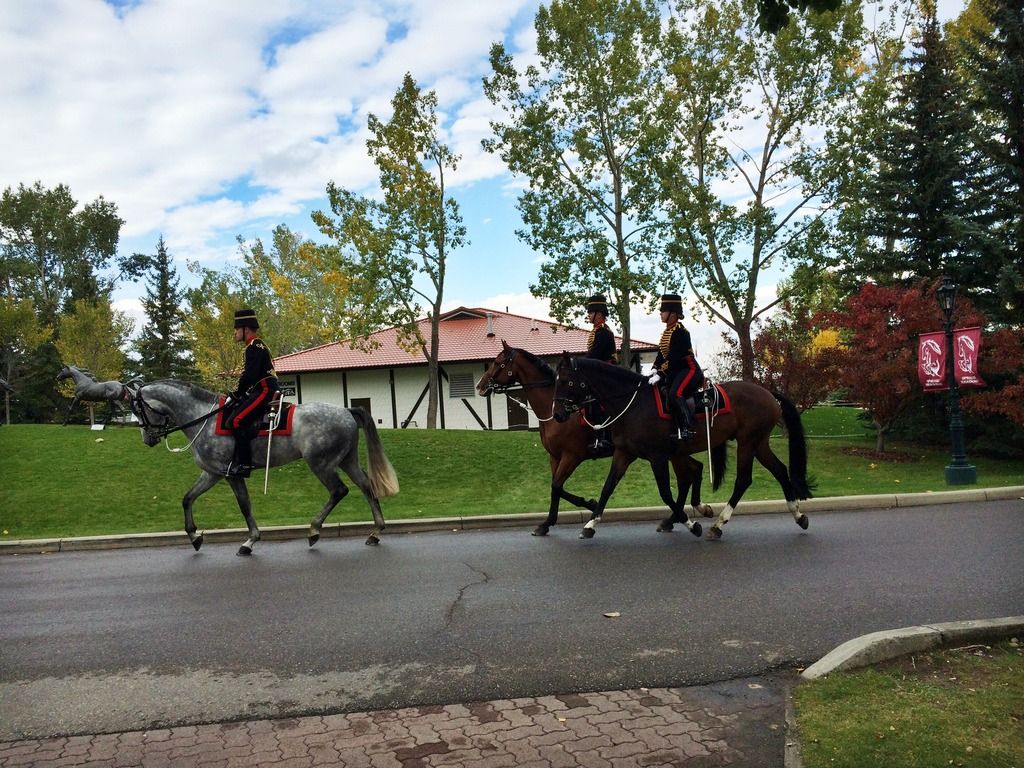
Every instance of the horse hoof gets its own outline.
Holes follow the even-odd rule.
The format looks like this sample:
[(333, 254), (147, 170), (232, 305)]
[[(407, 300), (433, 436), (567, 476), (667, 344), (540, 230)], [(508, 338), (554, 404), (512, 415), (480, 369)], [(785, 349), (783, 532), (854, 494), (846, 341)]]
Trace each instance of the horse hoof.
[(711, 518), (715, 517), (714, 511), (710, 505), (704, 504), (700, 508), (702, 516), (706, 518)]
[(314, 546), (318, 541), (321, 535), (315, 534), (308, 537), (308, 543), (309, 547)]
[(593, 538), (595, 534), (595, 530), (592, 528), (584, 528), (581, 532), (579, 536), (580, 539), (589, 539)]
[(796, 521), (800, 528), (806, 530), (809, 526), (809, 520), (805, 514), (801, 514)]
[(238, 556), (250, 556), (252, 553), (252, 549), (246, 545), (242, 545), (239, 549), (237, 553)]
[(204, 536), (200, 535), (191, 540), (191, 542), (195, 551), (199, 551), (203, 543), (203, 537)]
[(722, 530), (716, 526), (712, 526), (707, 532), (705, 538), (708, 540), (717, 540), (721, 539), (722, 535)]
[(672, 532), (674, 528), (674, 524), (672, 522), (664, 521), (658, 525), (657, 532), (661, 533), (668, 532)]
[(702, 527), (699, 522), (694, 522), (690, 530), (693, 535), (697, 537), (700, 537), (702, 533)]
[(532, 532), (532, 536), (542, 537), (547, 535), (549, 531), (549, 526), (545, 525), (538, 525)]
[(371, 534), (364, 543), (368, 546), (376, 546), (380, 543), (380, 539), (374, 534)]

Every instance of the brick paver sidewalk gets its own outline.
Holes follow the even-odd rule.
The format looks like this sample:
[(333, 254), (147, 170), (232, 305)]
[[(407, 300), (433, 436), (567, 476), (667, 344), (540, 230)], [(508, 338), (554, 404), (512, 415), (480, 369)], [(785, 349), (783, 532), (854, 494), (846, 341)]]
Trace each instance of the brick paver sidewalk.
[(299, 767), (314, 766), (364, 766), (368, 768), (415, 768), (421, 766), (547, 768), (578, 766), (728, 766), (748, 768), (782, 765), (786, 739), (785, 700), (789, 682), (784, 678), (753, 678), (702, 686), (576, 694), (347, 714), (190, 726), (115, 734), (74, 736), (0, 743), (0, 767), (112, 766), (231, 768), (235, 766)]

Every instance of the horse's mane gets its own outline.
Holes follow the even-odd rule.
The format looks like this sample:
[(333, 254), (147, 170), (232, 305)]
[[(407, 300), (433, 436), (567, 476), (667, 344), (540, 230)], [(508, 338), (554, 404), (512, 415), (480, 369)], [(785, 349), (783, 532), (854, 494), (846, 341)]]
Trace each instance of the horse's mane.
[(193, 397), (197, 399), (215, 400), (217, 395), (197, 385), (187, 381), (169, 378), (148, 382), (145, 384), (161, 384), (168, 385), (175, 389), (185, 392)]
[(522, 355), (545, 375), (554, 381), (556, 377), (555, 371), (547, 362), (528, 350), (521, 348), (515, 348), (516, 352)]
[(576, 361), (577, 366), (584, 371), (609, 378), (613, 380), (634, 386), (642, 380), (643, 376), (631, 370), (590, 358), (578, 357)]

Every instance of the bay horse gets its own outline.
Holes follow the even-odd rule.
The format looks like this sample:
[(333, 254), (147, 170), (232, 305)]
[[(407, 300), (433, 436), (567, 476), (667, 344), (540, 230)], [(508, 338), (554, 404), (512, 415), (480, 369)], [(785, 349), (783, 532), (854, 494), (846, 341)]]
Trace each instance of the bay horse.
[[(555, 372), (546, 362), (527, 350), (511, 347), (503, 340), (501, 350), (477, 383), (477, 391), (482, 396), (495, 392), (504, 392), (518, 384), (522, 387), (529, 406), (538, 417), (541, 442), (548, 454), (552, 476), (548, 517), (533, 530), (532, 536), (545, 536), (557, 522), (560, 499), (597, 513), (597, 501), (586, 499), (566, 491), (564, 484), (583, 461), (600, 457), (592, 455), (588, 447), (593, 435), (579, 419), (557, 421), (554, 417)], [(673, 510), (684, 507), (686, 490), (693, 481), (693, 507), (697, 515), (714, 516), (710, 505), (701, 505), (699, 500), (702, 464), (685, 453), (671, 458), (680, 489), (680, 498), (667, 502)], [(690, 523), (683, 512), (680, 519), (698, 537), (703, 532), (699, 523)]]
[[(576, 358), (565, 352), (559, 362), (556, 372), (554, 417), (558, 420), (568, 420), (570, 409), (577, 409), (593, 401), (600, 403), (613, 420), (612, 436), (615, 447), (611, 467), (596, 508), (583, 533), (591, 537), (610, 496), (632, 462), (637, 458), (644, 458), (652, 465), (662, 499), (670, 498), (667, 463), (670, 459), (705, 449), (710, 441), (715, 488), (720, 482), (725, 466), (725, 444), (729, 439), (737, 441), (737, 474), (732, 496), (705, 535), (710, 539), (718, 539), (752, 481), (753, 459), (757, 459), (778, 481), (796, 523), (804, 530), (810, 525), (806, 515), (800, 512), (799, 500), (811, 497), (806, 473), (807, 457), (806, 441), (799, 413), (791, 401), (756, 384), (742, 381), (730, 381), (719, 384), (723, 401), (712, 416), (712, 424), (702, 430), (699, 422), (707, 420), (700, 407), (696, 409), (698, 427), (696, 436), (687, 441), (677, 441), (675, 421), (662, 406), (662, 395), (645, 377), (631, 371), (592, 360)], [(772, 450), (768, 440), (776, 424), (783, 421), (789, 434), (789, 470)], [(679, 521), (677, 511), (658, 529), (671, 530), (672, 524)]]
[[(323, 522), (331, 511), (349, 492), (336, 471), (341, 468), (360, 489), (369, 504), (377, 530), (365, 543), (376, 546), (385, 526), (378, 498), (395, 495), (400, 488), (394, 470), (384, 450), (374, 422), (365, 409), (312, 402), (290, 406), (292, 413), (280, 420), (286, 427), (270, 436), (269, 466), (279, 466), (302, 458), (330, 494), (328, 501), (311, 521), (308, 541), (310, 548), (318, 541)], [(252, 513), (244, 477), (223, 477), (233, 453), (234, 436), (217, 429), (217, 415), (223, 408), (219, 395), (183, 381), (168, 379), (139, 385), (133, 389), (130, 401), (132, 410), (140, 422), (144, 444), (153, 447), (172, 432), (182, 431), (188, 439), (193, 459), (203, 473), (183, 498), (185, 530), (195, 550), (200, 550), (203, 540), (193, 520), (192, 505), (198, 497), (225, 479), (231, 487), (248, 528), (249, 537), (238, 551), (238, 555), (250, 555), (260, 533)], [(360, 427), (366, 434), (370, 473), (365, 473), (359, 464), (358, 433)], [(268, 439), (265, 431), (253, 442), (254, 455), (267, 461)]]
[(75, 407), (82, 400), (89, 402), (106, 402), (108, 406), (108, 421), (115, 405), (123, 412), (120, 402), (127, 400), (129, 393), (125, 385), (115, 380), (100, 382), (88, 371), (74, 366), (64, 366), (56, 377), (56, 381), (71, 378), (75, 386), (74, 395), (62, 425), (66, 426)]

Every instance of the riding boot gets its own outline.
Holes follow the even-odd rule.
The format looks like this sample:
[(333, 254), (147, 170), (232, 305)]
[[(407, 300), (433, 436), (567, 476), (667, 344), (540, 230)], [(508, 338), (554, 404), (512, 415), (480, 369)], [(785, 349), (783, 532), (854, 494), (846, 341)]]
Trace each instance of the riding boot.
[(687, 405), (685, 398), (680, 397), (675, 399), (677, 423), (677, 440), (684, 441), (692, 439), (696, 433), (694, 416)]
[(235, 443), (233, 456), (226, 473), (227, 477), (249, 477), (253, 467), (251, 440), (253, 435), (250, 427), (246, 425), (235, 430)]

